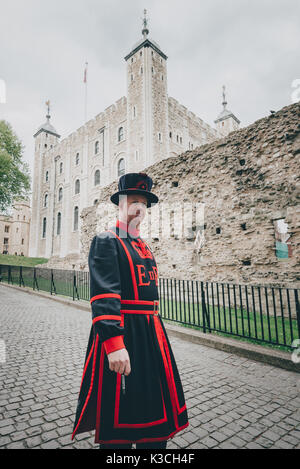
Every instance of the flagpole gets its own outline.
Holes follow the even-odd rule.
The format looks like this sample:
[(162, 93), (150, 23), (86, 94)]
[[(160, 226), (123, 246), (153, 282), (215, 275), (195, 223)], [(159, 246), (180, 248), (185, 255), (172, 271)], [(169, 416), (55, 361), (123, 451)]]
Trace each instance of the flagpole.
[(88, 64), (86, 61), (85, 66), (84, 78), (85, 88), (85, 99), (84, 112), (85, 110), (84, 119), (84, 123), (86, 123), (87, 119), (87, 74)]

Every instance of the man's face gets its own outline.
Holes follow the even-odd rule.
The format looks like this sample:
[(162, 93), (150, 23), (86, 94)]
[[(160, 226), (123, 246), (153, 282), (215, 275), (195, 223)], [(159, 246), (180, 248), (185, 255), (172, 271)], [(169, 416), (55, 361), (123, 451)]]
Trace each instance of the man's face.
[[(120, 210), (120, 218), (127, 221), (127, 223), (131, 223), (132, 227), (136, 227), (141, 223), (145, 216), (147, 207), (147, 199), (145, 196), (138, 194), (131, 194), (127, 195), (120, 195), (119, 212)], [(134, 222), (132, 223), (132, 219)]]

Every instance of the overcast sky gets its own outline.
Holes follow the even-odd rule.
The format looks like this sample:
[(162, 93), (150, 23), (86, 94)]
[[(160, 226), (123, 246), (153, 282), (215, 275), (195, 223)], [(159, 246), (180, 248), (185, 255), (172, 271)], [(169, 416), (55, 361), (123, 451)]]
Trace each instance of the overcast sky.
[(44, 103), (49, 98), (51, 102), (51, 122), (61, 136), (65, 137), (82, 125), (84, 120), (84, 92), (83, 75), (85, 62), (89, 62), (88, 79), (88, 119), (92, 118), (122, 96), (126, 96), (126, 66), (124, 58), (141, 38), (143, 8), (148, 10), (150, 37), (159, 44), (162, 50), (168, 57), (168, 93), (213, 127), (215, 119), (222, 109), (222, 85), (226, 84), (228, 107), (241, 121), (241, 126), (246, 126), (276, 110), (292, 103), (292, 82), (300, 77), (300, 32), (299, 28), (300, 0), (63, 0), (0, 0), (0, 79), (5, 80), (7, 88), (7, 103), (0, 105), (0, 119), (6, 119), (10, 123), (25, 146), (24, 157), (32, 169), (33, 163), (34, 133), (45, 120), (46, 109)]

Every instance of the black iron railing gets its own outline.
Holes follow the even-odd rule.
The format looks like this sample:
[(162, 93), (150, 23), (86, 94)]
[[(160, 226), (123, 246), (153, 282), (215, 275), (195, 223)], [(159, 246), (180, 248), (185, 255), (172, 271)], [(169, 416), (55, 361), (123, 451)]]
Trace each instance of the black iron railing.
[[(251, 340), (256, 342), (281, 346), (291, 349), (293, 341), (300, 338), (300, 320), (299, 289), (293, 288), (263, 285), (245, 285), (226, 283), (206, 282), (190, 280), (181, 280), (173, 278), (159, 278), (160, 313), (163, 318), (170, 321), (199, 329), (205, 332), (212, 332), (226, 334)], [(82, 271), (0, 265), (0, 281), (49, 292), (53, 294), (67, 296), (74, 299), (90, 301), (89, 272)]]

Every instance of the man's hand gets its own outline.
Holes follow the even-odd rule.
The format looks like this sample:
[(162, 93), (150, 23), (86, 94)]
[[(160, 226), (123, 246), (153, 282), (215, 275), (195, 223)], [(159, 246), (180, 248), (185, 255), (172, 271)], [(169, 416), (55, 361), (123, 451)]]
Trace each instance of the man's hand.
[(129, 375), (131, 371), (129, 355), (126, 348), (123, 348), (112, 352), (107, 355), (109, 363), (109, 369), (118, 373), (122, 374)]

